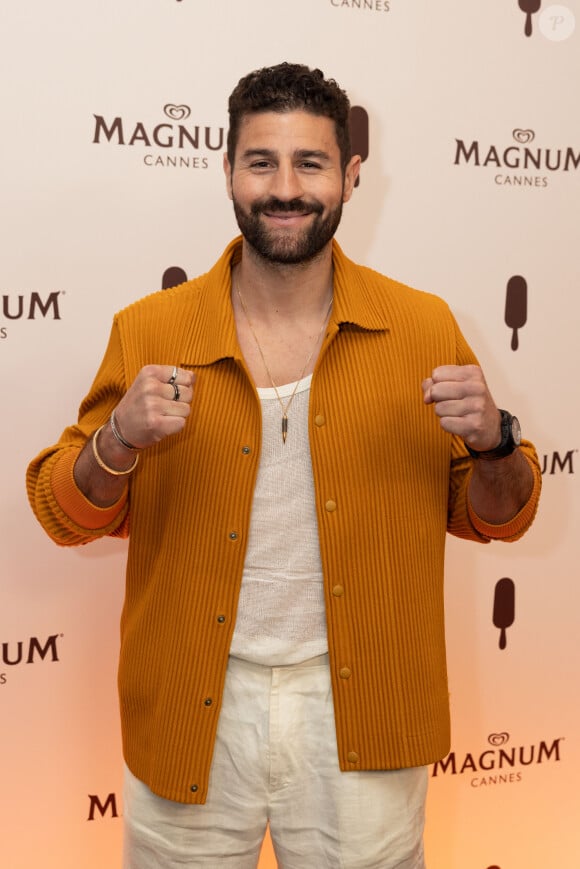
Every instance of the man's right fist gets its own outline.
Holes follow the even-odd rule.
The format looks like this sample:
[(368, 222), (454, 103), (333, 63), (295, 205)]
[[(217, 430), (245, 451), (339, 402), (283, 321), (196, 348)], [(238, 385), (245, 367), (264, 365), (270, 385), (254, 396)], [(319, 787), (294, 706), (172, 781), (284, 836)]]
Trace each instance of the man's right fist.
[(195, 376), (192, 372), (172, 366), (162, 365), (148, 365), (143, 367), (126, 393), (115, 409), (115, 419), (119, 432), (125, 440), (135, 448), (141, 449), (151, 446), (169, 435), (178, 433), (182, 430), (189, 415), (193, 394), (193, 387)]

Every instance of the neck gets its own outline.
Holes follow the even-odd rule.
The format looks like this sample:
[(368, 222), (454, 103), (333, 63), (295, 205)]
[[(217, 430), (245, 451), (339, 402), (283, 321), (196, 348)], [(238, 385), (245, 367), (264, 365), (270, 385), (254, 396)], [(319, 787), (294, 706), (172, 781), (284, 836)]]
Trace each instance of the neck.
[(316, 315), (327, 307), (332, 294), (332, 243), (328, 244), (317, 257), (305, 263), (295, 264), (284, 264), (272, 263), (259, 256), (244, 240), (242, 250), (242, 259), (233, 271), (233, 284), (241, 293), (249, 309), (255, 317), (266, 320), (272, 317), (282, 316), (287, 317)]

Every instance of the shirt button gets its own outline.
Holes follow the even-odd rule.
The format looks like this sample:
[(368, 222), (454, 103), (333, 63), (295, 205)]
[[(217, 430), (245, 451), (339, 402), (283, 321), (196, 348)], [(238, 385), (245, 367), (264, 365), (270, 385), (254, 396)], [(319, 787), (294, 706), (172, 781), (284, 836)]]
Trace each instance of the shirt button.
[(349, 762), (355, 764), (359, 762), (359, 757), (358, 753), (352, 751), (348, 753), (347, 758)]
[(217, 621), (220, 625), (221, 624), (225, 623), (226, 619), (227, 618), (223, 615), (221, 615), (217, 617)]
[(190, 790), (192, 793), (196, 793), (198, 790), (198, 785), (196, 784), (194, 784), (190, 786)]
[(213, 702), (212, 698), (206, 698), (204, 701), (204, 705), (207, 707), (209, 707), (211, 706)]
[(327, 500), (325, 504), (325, 509), (329, 512), (333, 512), (337, 509), (337, 505), (335, 501), (331, 500)]
[(336, 597), (340, 597), (344, 594), (344, 590), (343, 586), (339, 585), (335, 585), (332, 589), (332, 594)]
[(340, 678), (345, 679), (349, 679), (352, 673), (351, 669), (347, 667), (342, 667), (339, 672)]
[(238, 533), (234, 531), (233, 531), (228, 534), (230, 540), (235, 541), (238, 539)]
[(242, 454), (244, 455), (248, 455), (251, 453), (251, 449), (249, 446), (245, 445), (244, 445), (241, 450)]
[(325, 425), (326, 423), (325, 417), (321, 414), (317, 414), (314, 419), (314, 422), (316, 426), (321, 427)]

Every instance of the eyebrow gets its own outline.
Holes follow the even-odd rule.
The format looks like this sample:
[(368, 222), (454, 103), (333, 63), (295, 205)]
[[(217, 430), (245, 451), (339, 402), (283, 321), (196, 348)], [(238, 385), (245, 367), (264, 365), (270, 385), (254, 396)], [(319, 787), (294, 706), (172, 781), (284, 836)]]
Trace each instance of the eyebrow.
[[(294, 152), (294, 157), (300, 159), (317, 159), (325, 161), (330, 161), (330, 156), (326, 151), (314, 149), (299, 149)], [(278, 152), (271, 149), (252, 148), (246, 150), (241, 157), (248, 159), (259, 157), (263, 157), (271, 159), (277, 156)]]

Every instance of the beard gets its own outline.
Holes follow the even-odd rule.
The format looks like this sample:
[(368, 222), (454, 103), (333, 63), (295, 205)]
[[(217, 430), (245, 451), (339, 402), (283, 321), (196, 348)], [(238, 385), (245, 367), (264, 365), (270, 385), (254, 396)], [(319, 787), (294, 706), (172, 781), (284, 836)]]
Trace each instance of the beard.
[[(334, 236), (340, 222), (342, 213), (342, 201), (324, 217), (324, 209), (321, 203), (315, 200), (308, 202), (300, 198), (284, 201), (273, 198), (258, 200), (253, 203), (249, 212), (245, 211), (233, 196), (233, 206), (236, 219), (240, 230), (245, 239), (263, 259), (271, 263), (286, 265), (294, 265), (306, 263), (315, 258)], [(266, 212), (284, 214), (295, 212), (303, 214), (310, 213), (315, 215), (310, 225), (299, 232), (272, 229), (268, 229), (261, 220), (261, 215)]]

